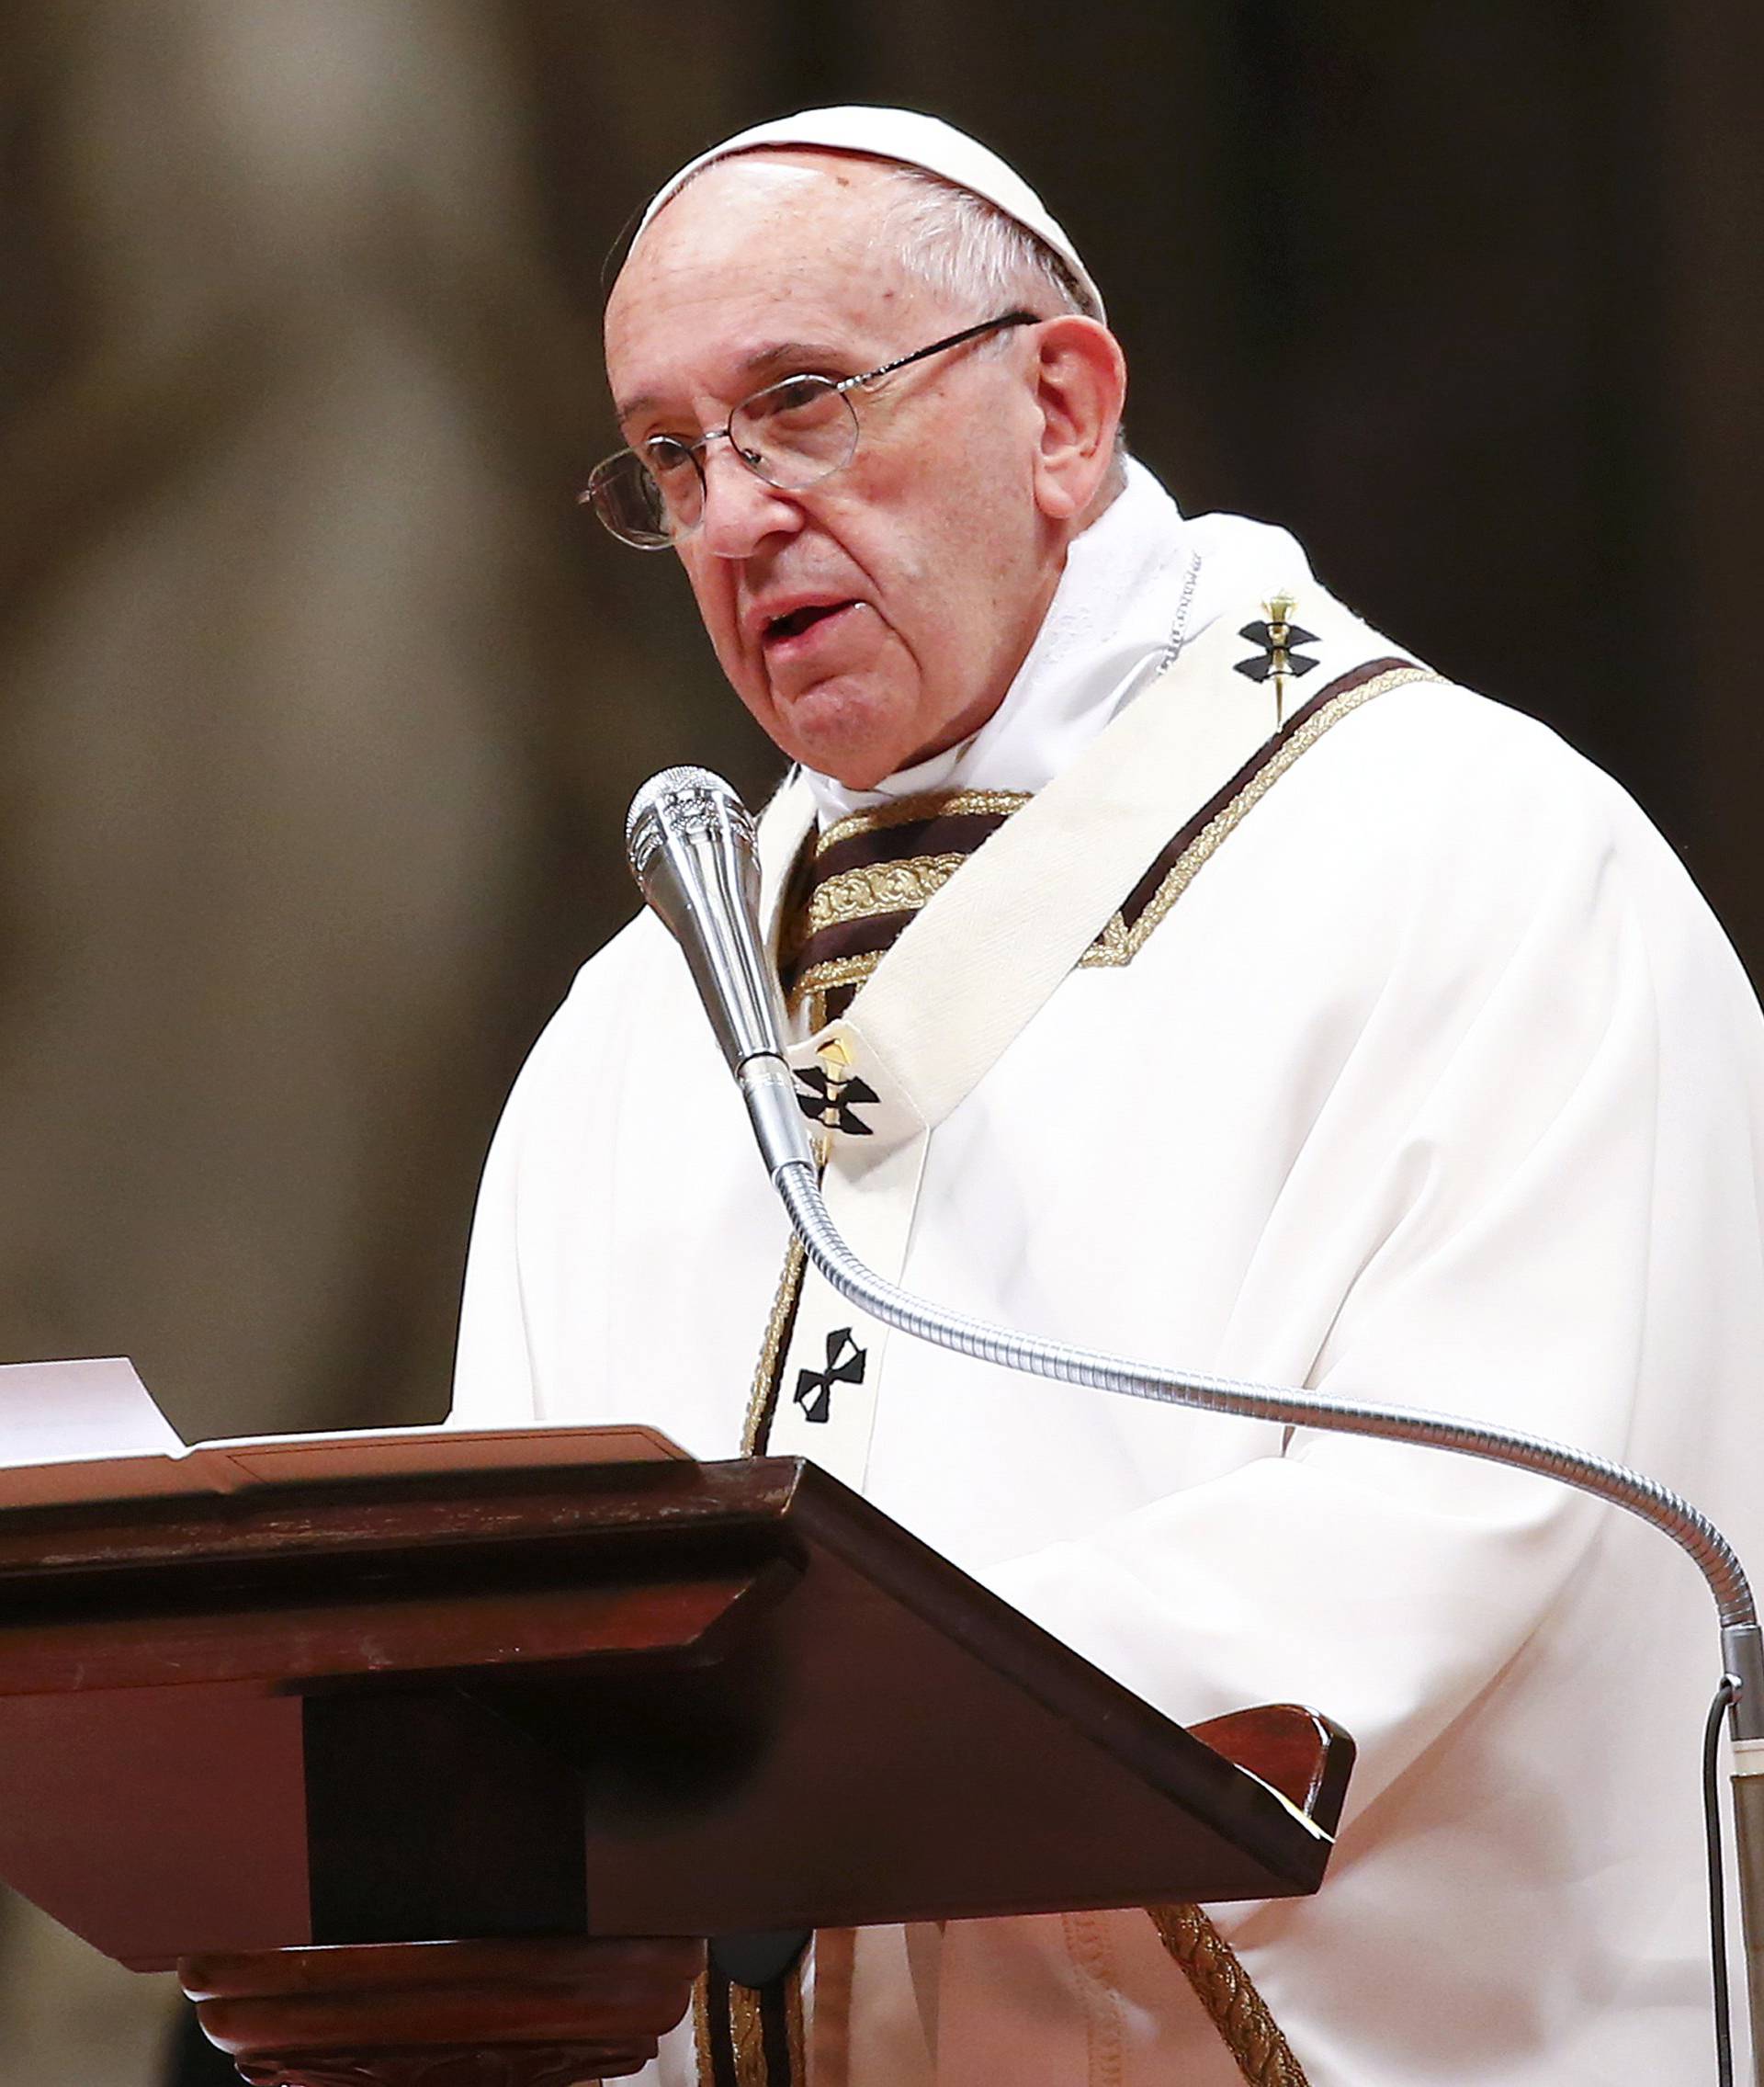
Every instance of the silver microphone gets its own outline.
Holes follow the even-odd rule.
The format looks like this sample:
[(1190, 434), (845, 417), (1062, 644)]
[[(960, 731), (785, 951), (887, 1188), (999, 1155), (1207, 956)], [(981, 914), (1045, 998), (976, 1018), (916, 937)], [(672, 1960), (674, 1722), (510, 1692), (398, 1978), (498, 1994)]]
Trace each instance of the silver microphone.
[(811, 1140), (792, 1075), (783, 1058), (785, 1016), (777, 979), (765, 953), (759, 920), (760, 875), (752, 818), (729, 782), (703, 767), (681, 766), (661, 771), (638, 789), (625, 825), (628, 860), (643, 897), (680, 944), (719, 1047), (742, 1092), (763, 1156), (775, 1182), (780, 1168), (799, 1164), (817, 1172)]

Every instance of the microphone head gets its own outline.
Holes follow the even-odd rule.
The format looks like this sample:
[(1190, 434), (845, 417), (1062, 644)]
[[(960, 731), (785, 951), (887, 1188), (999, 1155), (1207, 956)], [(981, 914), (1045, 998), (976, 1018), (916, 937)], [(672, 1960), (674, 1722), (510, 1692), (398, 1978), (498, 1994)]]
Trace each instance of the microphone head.
[(702, 767), (674, 767), (661, 772), (639, 789), (629, 810), (626, 834), (628, 859), (646, 902), (673, 934), (685, 956), (717, 1038), (732, 1071), (755, 1055), (780, 1055), (784, 1018), (776, 978), (765, 952), (758, 915), (761, 878), (753, 820), (727, 781)]
[(657, 852), (667, 839), (688, 840), (714, 834), (729, 835), (744, 856), (755, 848), (754, 822), (742, 800), (725, 779), (703, 766), (679, 766), (660, 771), (639, 788), (628, 810), (625, 832), (627, 856), (634, 879), (651, 903), (650, 877)]

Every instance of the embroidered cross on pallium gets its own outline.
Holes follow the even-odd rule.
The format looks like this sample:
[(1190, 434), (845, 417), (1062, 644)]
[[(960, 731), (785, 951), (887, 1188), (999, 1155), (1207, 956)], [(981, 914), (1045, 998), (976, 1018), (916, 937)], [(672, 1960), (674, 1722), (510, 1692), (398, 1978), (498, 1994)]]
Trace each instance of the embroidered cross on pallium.
[(1260, 684), (1272, 677), (1301, 676), (1320, 664), (1317, 659), (1295, 652), (1297, 645), (1317, 642), (1316, 635), (1289, 620), (1293, 604), (1284, 597), (1278, 597), (1268, 605), (1269, 619), (1256, 621), (1243, 627), (1238, 635), (1261, 648), (1260, 654), (1235, 664), (1235, 671)]
[(831, 1332), (825, 1337), (826, 1366), (820, 1373), (805, 1368), (799, 1371), (792, 1400), (802, 1409), (807, 1422), (824, 1424), (830, 1418), (832, 1387), (837, 1383), (862, 1384), (868, 1356), (865, 1350), (855, 1343), (850, 1326)]
[(833, 1068), (811, 1067), (795, 1072), (799, 1090), (797, 1099), (805, 1116), (825, 1127), (853, 1136), (873, 1136), (873, 1127), (857, 1115), (857, 1106), (876, 1103), (881, 1098), (870, 1085), (861, 1079)]

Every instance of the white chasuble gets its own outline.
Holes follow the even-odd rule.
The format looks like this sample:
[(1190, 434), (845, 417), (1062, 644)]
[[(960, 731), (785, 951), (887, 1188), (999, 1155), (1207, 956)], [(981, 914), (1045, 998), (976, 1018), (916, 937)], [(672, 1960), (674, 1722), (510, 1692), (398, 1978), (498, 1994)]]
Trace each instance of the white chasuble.
[[(1193, 676), (1201, 699), (1261, 705), (1250, 747), (1200, 810), (1151, 755), (1089, 782), (1113, 825), (1165, 788), (1143, 875), (1086, 877), (1092, 846), (997, 777), (952, 775), (941, 804), (862, 805), (818, 836), (810, 874), (829, 894), (781, 951), (816, 1030), (797, 1054), (807, 1113), (824, 1119), (842, 1221), (909, 1290), (1026, 1331), (1194, 1369), (1446, 1409), (1620, 1455), (1690, 1494), (1758, 1559), (1764, 1466), (1756, 1384), (1764, 1342), (1764, 1053), (1757, 1008), (1736, 962), (1672, 854), (1621, 790), (1533, 722), (1408, 668), (1272, 554), (1265, 583), (1227, 589), (1158, 691), (1144, 688), (1061, 774)], [(1719, 1649), (1696, 1573), (1640, 1524), (1530, 1477), (1425, 1451), (1147, 1405), (1009, 1373), (894, 1336), (869, 1359), (871, 1331), (810, 1293), (778, 1303), (786, 1231), (677, 950), (644, 918), (587, 966), (521, 1075), (487, 1169), (469, 1270), (456, 1417), (468, 1424), (645, 1419), (704, 1457), (739, 1454), (758, 1350), (775, 1448), (808, 1439), (856, 1385), (857, 1422), (835, 1453), (879, 1508), (1184, 1724), (1261, 1701), (1310, 1701), (1350, 1729), (1361, 1748), (1336, 1857), (1316, 1899), (1210, 1909), (1316, 2087), (1601, 2087), (1702, 2078), (1710, 2037), (1695, 1751)], [(808, 2036), (820, 2087), (1231, 2087), (1240, 2071), (1141, 1910), (832, 1936), (818, 1962)], [(793, 788), (762, 828), (768, 890), (778, 908), (814, 818)], [(1283, 738), (1262, 744), (1275, 720), (1267, 606), (1291, 584)], [(696, 2064), (682, 2032), (645, 2078), (687, 2087)]]

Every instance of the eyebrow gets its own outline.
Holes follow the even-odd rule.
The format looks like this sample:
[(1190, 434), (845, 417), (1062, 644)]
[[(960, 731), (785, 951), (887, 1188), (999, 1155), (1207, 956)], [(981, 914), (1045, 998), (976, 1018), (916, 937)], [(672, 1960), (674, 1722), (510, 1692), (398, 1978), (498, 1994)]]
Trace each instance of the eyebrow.
[[(744, 376), (757, 376), (775, 369), (783, 376), (808, 369), (816, 365), (842, 364), (851, 359), (849, 350), (837, 349), (827, 343), (799, 340), (785, 340), (762, 346), (745, 357), (738, 367)], [(657, 394), (643, 392), (624, 403), (616, 402), (616, 414), (620, 425), (660, 407), (663, 402)]]
[(769, 367), (788, 366), (793, 369), (815, 363), (844, 362), (850, 359), (849, 352), (837, 349), (825, 343), (800, 341), (784, 341), (756, 351), (744, 359), (741, 368), (746, 374), (757, 374)]

